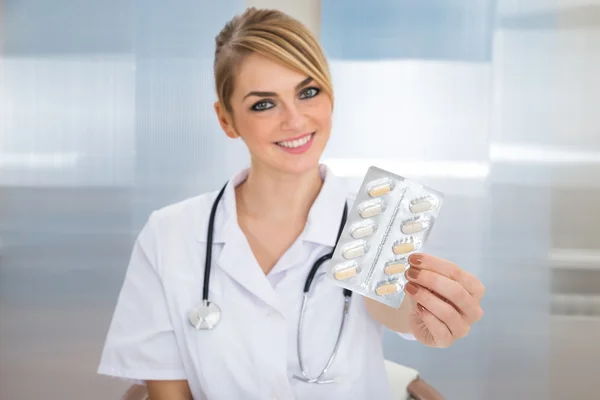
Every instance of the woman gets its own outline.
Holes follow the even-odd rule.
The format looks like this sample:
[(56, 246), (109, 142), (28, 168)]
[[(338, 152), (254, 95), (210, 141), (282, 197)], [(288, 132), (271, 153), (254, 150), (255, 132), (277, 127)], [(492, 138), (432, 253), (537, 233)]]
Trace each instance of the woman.
[(212, 330), (196, 330), (188, 319), (189, 310), (202, 299), (208, 225), (217, 192), (200, 195), (154, 212), (138, 236), (106, 341), (99, 373), (146, 383), (151, 399), (337, 399), (392, 398), (383, 363), (382, 326), (432, 347), (446, 347), (468, 334), (471, 325), (482, 317), (480, 302), (485, 288), (477, 279), (449, 261), (423, 254), (412, 255), (405, 300), (398, 310), (354, 294), (337, 355), (322, 380), (334, 380), (328, 384), (315, 384), (296, 377), (319, 375), (326, 365), (336, 341), (345, 300), (340, 288), (323, 281), (324, 269), (317, 270), (303, 322), (302, 370), (297, 351), (297, 334), (304, 282), (313, 263), (334, 248), (345, 201), (351, 201), (332, 172), (318, 162), (330, 136), (334, 96), (326, 60), (315, 38), (303, 25), (279, 11), (251, 9), (227, 23), (216, 39), (214, 70), (218, 100), (214, 106), (222, 129), (231, 139), (242, 138), (251, 153), (251, 166), (230, 179), (216, 205), (213, 228), (209, 300), (221, 309), (221, 319)]

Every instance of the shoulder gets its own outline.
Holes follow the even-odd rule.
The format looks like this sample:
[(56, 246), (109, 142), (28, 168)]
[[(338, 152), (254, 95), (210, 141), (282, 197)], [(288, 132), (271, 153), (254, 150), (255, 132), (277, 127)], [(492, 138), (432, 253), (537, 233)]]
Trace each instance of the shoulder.
[(151, 228), (155, 229), (162, 235), (167, 234), (174, 229), (179, 230), (193, 229), (203, 224), (203, 221), (208, 218), (212, 204), (218, 193), (217, 191), (211, 191), (173, 203), (164, 206), (152, 211), (148, 218), (147, 225)]
[(211, 205), (218, 192), (208, 192), (179, 201), (156, 209), (150, 213), (138, 235), (137, 242), (137, 248), (141, 251), (140, 256), (148, 260), (162, 279), (167, 269), (171, 270), (186, 267), (186, 263), (181, 264), (181, 259), (195, 253), (191, 250), (205, 234), (205, 227), (210, 214)]
[(169, 204), (155, 210), (152, 214), (157, 220), (166, 221), (181, 218), (186, 218), (193, 215), (207, 213), (210, 209), (212, 204), (218, 193), (217, 191), (211, 191), (193, 197), (187, 198), (175, 203)]

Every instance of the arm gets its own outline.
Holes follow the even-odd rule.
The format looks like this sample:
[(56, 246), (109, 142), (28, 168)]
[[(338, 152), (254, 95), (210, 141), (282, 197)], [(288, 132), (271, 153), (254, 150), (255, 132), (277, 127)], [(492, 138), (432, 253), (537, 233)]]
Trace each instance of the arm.
[(443, 396), (436, 390), (426, 382), (420, 378), (418, 378), (412, 382), (408, 385), (407, 390), (412, 399), (417, 400), (444, 400)]
[(180, 351), (175, 334), (162, 281), (157, 269), (159, 240), (156, 214), (152, 214), (136, 240), (106, 338), (98, 370), (99, 374), (135, 381), (171, 381), (188, 379), (180, 354)]
[(396, 309), (372, 299), (365, 297), (366, 307), (372, 318), (391, 330), (403, 334), (409, 334), (411, 333), (408, 316), (412, 308), (412, 302), (410, 296), (405, 296), (399, 308)]
[(166, 381), (147, 381), (146, 384), (150, 400), (193, 400), (193, 399), (187, 380), (168, 380)]

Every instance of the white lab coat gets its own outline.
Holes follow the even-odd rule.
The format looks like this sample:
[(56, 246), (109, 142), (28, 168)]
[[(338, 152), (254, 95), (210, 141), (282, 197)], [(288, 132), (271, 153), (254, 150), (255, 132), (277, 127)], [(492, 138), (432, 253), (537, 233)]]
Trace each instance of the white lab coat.
[[(345, 200), (352, 201), (339, 181), (324, 164), (320, 170), (325, 180), (321, 191), (311, 209), (305, 230), (281, 258), (269, 274), (265, 276), (254, 257), (244, 235), (237, 224), (234, 187), (247, 177), (246, 169), (230, 180), (216, 214), (209, 299), (222, 309), (221, 321), (213, 330), (197, 331), (188, 323), (188, 311), (202, 300), (206, 237), (210, 211), (216, 192), (201, 195), (153, 212), (136, 241), (106, 340), (98, 373), (134, 381), (187, 379), (195, 400), (220, 399), (393, 399), (386, 375), (382, 347), (382, 326), (369, 316), (361, 296), (353, 295), (347, 323), (337, 356), (325, 378), (336, 378), (337, 383), (324, 385), (308, 384), (291, 378), (300, 372), (297, 353), (297, 327), (306, 276), (316, 259), (331, 251), (334, 246)], [(323, 280), (325, 263), (314, 279), (303, 326), (303, 355), (305, 367), (311, 377), (319, 374), (329, 358), (337, 336), (343, 308), (342, 289)]]

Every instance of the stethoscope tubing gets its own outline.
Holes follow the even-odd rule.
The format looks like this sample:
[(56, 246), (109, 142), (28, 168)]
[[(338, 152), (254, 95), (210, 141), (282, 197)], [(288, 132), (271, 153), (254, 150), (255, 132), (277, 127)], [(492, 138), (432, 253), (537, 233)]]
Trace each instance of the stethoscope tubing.
[(212, 205), (209, 219), (209, 223), (207, 231), (207, 235), (205, 255), (205, 264), (204, 273), (203, 292), (202, 299), (204, 303), (209, 303), (209, 290), (211, 270), (212, 258), (212, 254), (214, 226), (217, 208), (227, 186), (227, 182), (220, 191), (217, 196)]
[[(325, 366), (320, 374), (315, 378), (310, 378), (306, 372), (302, 359), (302, 328), (310, 290), (312, 283), (317, 272), (321, 265), (332, 258), (333, 251), (319, 258), (313, 265), (306, 279), (303, 291), (303, 297), (297, 331), (297, 354), (302, 376), (293, 375), (295, 378), (308, 383), (324, 384), (333, 383), (335, 380), (322, 380), (336, 357), (347, 320), (352, 292), (347, 289), (343, 288), (344, 304), (342, 319), (335, 344), (332, 352)], [(209, 220), (206, 243), (204, 277), (202, 297), (203, 307), (208, 311), (210, 304), (209, 297), (210, 281), (212, 261), (213, 234), (217, 208), (222, 197), (227, 187), (227, 182), (219, 192), (212, 205)], [(342, 218), (335, 243), (338, 243), (347, 220), (348, 208), (347, 203), (345, 203)], [(207, 329), (212, 329), (219, 317), (218, 315), (216, 321)], [(215, 303), (216, 310), (219, 310)]]

